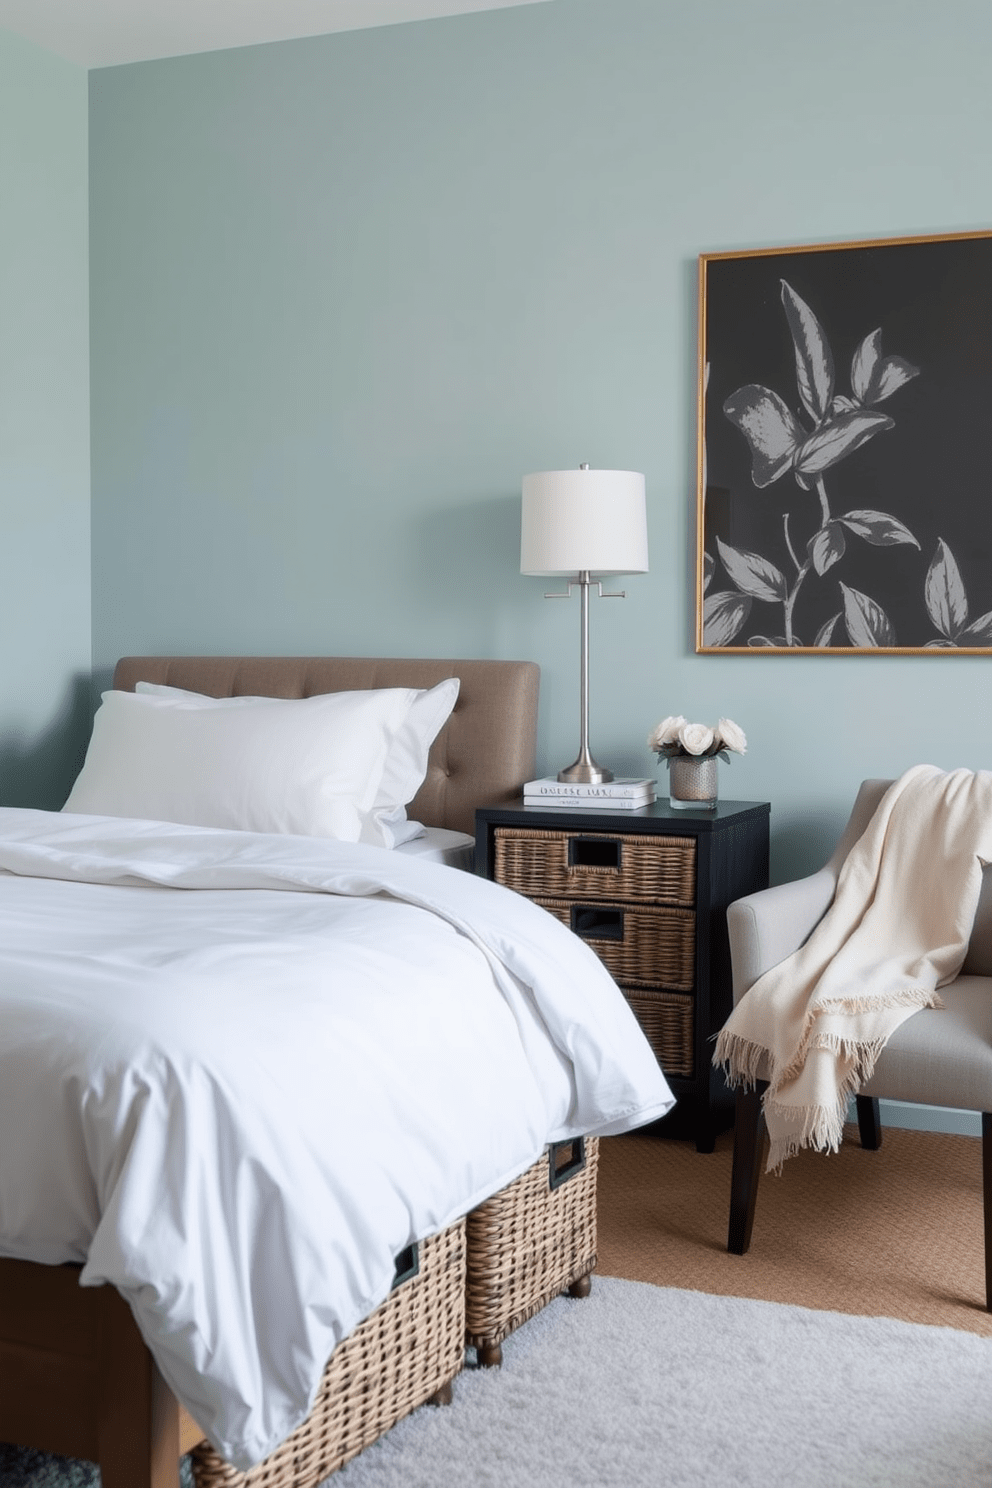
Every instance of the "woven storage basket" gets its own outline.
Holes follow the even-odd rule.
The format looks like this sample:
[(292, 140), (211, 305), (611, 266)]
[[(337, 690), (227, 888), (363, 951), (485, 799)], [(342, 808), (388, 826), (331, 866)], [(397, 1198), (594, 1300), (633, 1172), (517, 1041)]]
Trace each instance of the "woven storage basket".
[(689, 1077), (694, 1074), (694, 997), (661, 989), (623, 988), (624, 993), (634, 1012), (636, 1017), (664, 1072), (671, 1075)]
[(694, 911), (676, 908), (650, 908), (628, 905), (597, 908), (570, 901), (540, 898), (534, 900), (575, 931), (597, 954), (618, 983), (638, 982), (687, 992), (693, 988), (696, 917)]
[(419, 1273), (396, 1285), (387, 1299), (336, 1348), (326, 1368), (311, 1414), (272, 1454), (246, 1473), (230, 1466), (207, 1443), (195, 1447), (192, 1454), (196, 1488), (313, 1488), (415, 1408), (443, 1389), (463, 1367), (465, 1332), (465, 1220), (461, 1220), (440, 1234), (419, 1243)]
[(466, 1227), (467, 1263), (466, 1308), (466, 1340), (481, 1351), (490, 1351), (484, 1362), (499, 1362), (498, 1346), (506, 1336), (560, 1294), (588, 1276), (596, 1265), (596, 1181), (599, 1139), (590, 1137), (549, 1148), (529, 1170), (469, 1214)]
[(530, 897), (571, 897), (665, 903), (691, 907), (695, 899), (696, 841), (689, 837), (658, 837), (621, 834), (592, 836), (579, 833), (498, 827), (494, 833), (494, 880)]

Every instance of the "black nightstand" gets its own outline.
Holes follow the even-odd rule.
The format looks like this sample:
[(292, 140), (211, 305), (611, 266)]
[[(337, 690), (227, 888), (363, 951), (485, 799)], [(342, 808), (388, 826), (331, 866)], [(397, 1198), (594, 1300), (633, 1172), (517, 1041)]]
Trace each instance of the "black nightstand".
[(522, 800), (505, 806), (479, 808), (476, 813), (476, 872), (528, 895), (581, 935), (600, 956), (629, 1000), (678, 1100), (672, 1113), (657, 1125), (662, 1134), (694, 1138), (698, 1152), (712, 1152), (717, 1132), (733, 1124), (733, 1097), (719, 1071), (712, 1069), (712, 1039), (732, 1009), (732, 989), (726, 909), (730, 902), (768, 885), (769, 803), (720, 801), (714, 811), (678, 811), (661, 801), (633, 812), (524, 806)]

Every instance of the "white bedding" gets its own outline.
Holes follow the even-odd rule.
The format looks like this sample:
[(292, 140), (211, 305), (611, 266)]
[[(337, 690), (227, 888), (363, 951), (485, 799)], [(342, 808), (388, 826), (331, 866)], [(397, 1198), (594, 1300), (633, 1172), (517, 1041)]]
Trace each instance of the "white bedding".
[(267, 1454), (305, 1416), (332, 1347), (388, 1294), (398, 1251), (446, 1225), (527, 1168), (549, 1140), (628, 1129), (665, 1114), (673, 1098), (627, 1004), (593, 952), (549, 915), (520, 896), (466, 873), (361, 845), (23, 810), (0, 810), (0, 1254), (43, 1262), (83, 1261), (82, 1284), (112, 1283), (123, 1293), (167, 1381), (222, 1454), (244, 1469)]
[(475, 840), (470, 834), (443, 828), (428, 827), (421, 829), (421, 833), (399, 844), (392, 850), (404, 856), (417, 857), (427, 861), (464, 869), (471, 872), (474, 866)]

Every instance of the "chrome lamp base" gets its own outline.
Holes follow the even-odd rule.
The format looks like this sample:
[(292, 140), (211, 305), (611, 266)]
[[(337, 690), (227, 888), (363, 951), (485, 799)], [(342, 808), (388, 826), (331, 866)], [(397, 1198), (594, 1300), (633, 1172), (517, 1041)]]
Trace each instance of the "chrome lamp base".
[(613, 772), (597, 764), (585, 750), (574, 763), (558, 773), (557, 780), (562, 783), (585, 784), (599, 784), (614, 780)]

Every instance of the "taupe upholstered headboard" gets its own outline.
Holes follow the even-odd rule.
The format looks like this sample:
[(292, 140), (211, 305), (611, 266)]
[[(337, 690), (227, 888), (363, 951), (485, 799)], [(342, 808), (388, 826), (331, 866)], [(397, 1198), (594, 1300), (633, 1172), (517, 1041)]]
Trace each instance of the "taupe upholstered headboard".
[(426, 780), (408, 810), (409, 817), (429, 825), (474, 832), (474, 807), (512, 799), (534, 775), (539, 681), (539, 667), (533, 662), (464, 660), (295, 657), (157, 657), (122, 657), (115, 670), (113, 685), (117, 690), (132, 690), (139, 680), (179, 687), (217, 697), (243, 695), (292, 698), (337, 691), (393, 687), (426, 688), (455, 675), (461, 683), (455, 710), (432, 747)]

